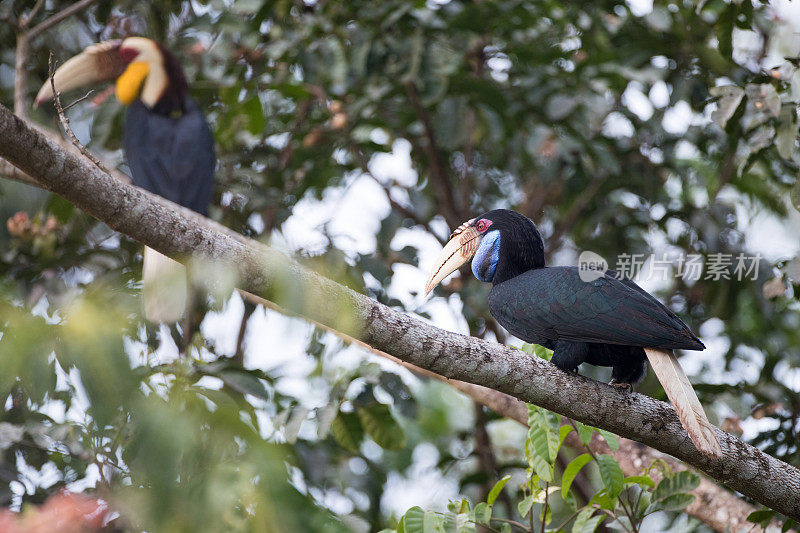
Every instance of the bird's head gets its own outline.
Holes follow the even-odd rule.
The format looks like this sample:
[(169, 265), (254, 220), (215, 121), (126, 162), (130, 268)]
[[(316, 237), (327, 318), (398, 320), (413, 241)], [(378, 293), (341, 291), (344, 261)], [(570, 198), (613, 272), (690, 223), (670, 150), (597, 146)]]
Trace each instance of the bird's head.
[(543, 240), (534, 223), (522, 214), (509, 210), (499, 209), (490, 211), (464, 223), (453, 232), (434, 265), (425, 287), (426, 294), (445, 278), (468, 261), (472, 259), (472, 273), (481, 281), (497, 284), (512, 278), (529, 270), (544, 267)]
[[(107, 41), (89, 46), (81, 53), (67, 61), (55, 71), (53, 78), (57, 91), (62, 92), (101, 82), (116, 80), (115, 93), (118, 100), (125, 106), (140, 98), (148, 107), (153, 108), (167, 96), (175, 96), (182, 97), (186, 90), (186, 82), (182, 70), (172, 55), (164, 48), (153, 40), (142, 37), (129, 37), (123, 40)], [(53, 98), (51, 83), (48, 79), (41, 88), (35, 100), (35, 106)]]

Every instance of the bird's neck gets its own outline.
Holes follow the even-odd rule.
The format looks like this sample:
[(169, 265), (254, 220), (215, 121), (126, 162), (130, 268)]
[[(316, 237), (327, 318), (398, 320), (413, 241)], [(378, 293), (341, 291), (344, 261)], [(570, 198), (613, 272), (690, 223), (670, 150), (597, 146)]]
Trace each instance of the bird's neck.
[(188, 86), (183, 70), (175, 57), (163, 46), (159, 45), (162, 61), (150, 63), (150, 72), (144, 84), (140, 98), (145, 105), (156, 112), (165, 115), (181, 114), (186, 111), (186, 102), (188, 94)]
[(149, 108), (154, 109), (157, 105), (162, 97), (167, 91), (170, 83), (169, 78), (163, 64), (157, 63), (150, 63), (147, 77), (143, 85), (140, 98), (145, 105)]
[(496, 285), (520, 275), (530, 270), (544, 267), (544, 258), (543, 241), (537, 230), (535, 233), (524, 232), (507, 234), (502, 236), (499, 257), (492, 284)]

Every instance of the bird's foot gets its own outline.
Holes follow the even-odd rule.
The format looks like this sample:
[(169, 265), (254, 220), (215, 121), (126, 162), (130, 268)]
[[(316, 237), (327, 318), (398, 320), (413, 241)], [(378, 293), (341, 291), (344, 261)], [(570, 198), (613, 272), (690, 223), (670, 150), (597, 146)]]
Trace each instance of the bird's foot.
[(630, 383), (622, 382), (612, 379), (608, 384), (613, 387), (623, 390), (630, 393), (633, 392), (633, 385)]

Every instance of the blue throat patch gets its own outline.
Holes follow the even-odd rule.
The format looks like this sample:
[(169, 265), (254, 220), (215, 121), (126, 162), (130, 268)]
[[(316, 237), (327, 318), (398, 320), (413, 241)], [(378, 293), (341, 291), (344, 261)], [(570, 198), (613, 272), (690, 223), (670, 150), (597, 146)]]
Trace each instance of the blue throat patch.
[(473, 273), (478, 280), (485, 282), (491, 282), (495, 273), (499, 259), (501, 238), (499, 230), (493, 230), (484, 235), (474, 256), (472, 261), (471, 268)]

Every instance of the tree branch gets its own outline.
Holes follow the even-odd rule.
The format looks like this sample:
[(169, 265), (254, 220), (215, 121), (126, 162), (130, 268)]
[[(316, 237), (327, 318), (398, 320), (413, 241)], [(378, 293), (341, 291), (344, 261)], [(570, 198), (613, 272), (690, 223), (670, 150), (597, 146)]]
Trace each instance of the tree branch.
[(10, 163), (3, 159), (0, 159), (0, 177), (20, 182), (31, 186), (41, 187), (37, 181), (20, 170)]
[(628, 393), (590, 379), (560, 371), (550, 363), (505, 346), (447, 332), (388, 307), (307, 270), (284, 255), (261, 244), (220, 231), (217, 224), (165, 200), (105, 175), (84, 158), (68, 153), (0, 105), (0, 155), (47, 187), (113, 228), (177, 260), (205, 260), (239, 276), (238, 287), (275, 302), (296, 313), (340, 331), (407, 362), (449, 378), (484, 385), (590, 425), (639, 441), (677, 458), (747, 496), (787, 516), (800, 519), (800, 471), (720, 430), (716, 430), (724, 453), (720, 460), (707, 459), (695, 449), (670, 405), (640, 394)]
[(32, 28), (28, 27), (32, 19), (42, 6), (43, 2), (37, 2), (28, 14), (20, 18), (18, 25), (17, 44), (15, 52), (14, 110), (17, 115), (26, 118), (29, 105), (27, 97), (27, 66), (30, 55), (30, 43), (37, 36), (71, 16), (80, 12), (100, 0), (80, 0), (59, 12), (52, 15)]
[(59, 12), (52, 15), (32, 28), (27, 32), (27, 36), (30, 40), (35, 37), (73, 15), (78, 13), (86, 9), (100, 0), (81, 0), (73, 4)]
[(430, 162), (435, 188), (435, 194), (448, 224), (453, 228), (462, 223), (460, 213), (456, 205), (447, 167), (437, 146), (434, 129), (430, 115), (420, 100), (417, 88), (412, 80), (405, 84), (408, 97), (411, 104), (423, 126), (425, 138), (425, 152)]

